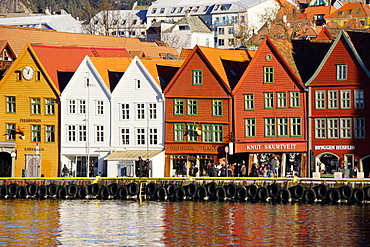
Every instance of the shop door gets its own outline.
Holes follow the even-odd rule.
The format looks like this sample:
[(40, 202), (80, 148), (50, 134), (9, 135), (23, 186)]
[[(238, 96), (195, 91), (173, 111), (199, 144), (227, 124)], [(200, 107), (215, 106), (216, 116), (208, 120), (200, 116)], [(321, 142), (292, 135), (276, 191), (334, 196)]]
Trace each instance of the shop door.
[(364, 172), (364, 177), (366, 178), (370, 178), (370, 156), (362, 160), (362, 169), (359, 171)]
[(41, 159), (41, 155), (39, 154), (27, 154), (26, 157), (26, 171), (27, 177), (40, 177)]
[(10, 154), (6, 152), (0, 152), (0, 177), (11, 177), (11, 173), (12, 159)]

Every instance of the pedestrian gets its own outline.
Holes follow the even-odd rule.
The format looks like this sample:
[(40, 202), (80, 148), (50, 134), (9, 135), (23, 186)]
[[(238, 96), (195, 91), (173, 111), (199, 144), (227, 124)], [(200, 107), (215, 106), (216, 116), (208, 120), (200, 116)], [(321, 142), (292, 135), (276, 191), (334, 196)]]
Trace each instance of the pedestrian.
[(64, 166), (62, 170), (62, 175), (63, 177), (67, 177), (69, 173), (69, 170), (65, 164), (64, 165)]
[(193, 171), (193, 176), (196, 177), (199, 170), (197, 166), (194, 166)]
[(247, 175), (247, 169), (245, 165), (246, 164), (242, 164), (241, 171), (241, 175), (242, 177), (246, 177)]
[(270, 162), (270, 169), (268, 177), (272, 177), (270, 176), (274, 177), (276, 176), (275, 171), (275, 170), (277, 166), (277, 158), (274, 154)]

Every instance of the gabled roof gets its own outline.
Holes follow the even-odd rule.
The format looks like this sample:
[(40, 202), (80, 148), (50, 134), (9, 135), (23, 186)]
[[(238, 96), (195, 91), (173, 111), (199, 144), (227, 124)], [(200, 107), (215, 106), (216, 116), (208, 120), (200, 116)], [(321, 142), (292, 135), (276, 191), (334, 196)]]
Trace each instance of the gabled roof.
[[(107, 57), (90, 57), (91, 62), (93, 63), (95, 68), (98, 72), (110, 91), (113, 91), (120, 78), (119, 76), (124, 73), (130, 64), (132, 60), (131, 58), (127, 58)], [(113, 76), (117, 76), (117, 78), (110, 78)]]
[(315, 40), (335, 40), (335, 39), (329, 30), (325, 25), (317, 36)]
[(308, 18), (312, 21), (314, 20), (314, 16), (323, 14), (325, 19), (326, 14), (327, 15), (329, 15), (335, 12), (337, 9), (332, 6), (313, 6), (305, 9), (304, 13), (306, 13), (307, 17)]
[(259, 47), (257, 52), (243, 75), (240, 79), (240, 81), (237, 85), (233, 91), (233, 95), (238, 91), (245, 77), (255, 68), (254, 65), (259, 61), (256, 59), (260, 58), (261, 60), (261, 55), (263, 47), (267, 46), (275, 52), (279, 58), (279, 61), (281, 61), (281, 64), (292, 77), (295, 78), (295, 82), (303, 88), (303, 84), (301, 80), (292, 55), (293, 53), (292, 45), (289, 41), (280, 39), (275, 39), (273, 40), (266, 36)]
[(317, 68), (331, 46), (331, 41), (302, 40), (301, 40), (292, 40), (293, 57), (302, 81), (304, 83), (313, 75)]
[(184, 15), (186, 16), (176, 22), (169, 28), (163, 31), (166, 32), (172, 32), (175, 27), (175, 26), (179, 26), (188, 25), (190, 30), (193, 32), (199, 32), (212, 33), (212, 31), (208, 26), (202, 19), (202, 18), (198, 16), (194, 16)]
[(360, 32), (348, 31), (346, 32), (349, 37), (351, 42), (359, 55), (364, 63), (365, 63), (366, 67), (370, 70), (370, 45), (369, 47), (370, 41), (370, 33), (364, 32)]
[(39, 60), (51, 79), (59, 90), (62, 91), (61, 83), (58, 79), (58, 72), (75, 72), (78, 67), (85, 56), (98, 57), (130, 57), (126, 50), (127, 49), (111, 48), (112, 49), (106, 48), (78, 47), (47, 46), (41, 45), (32, 45), (31, 43), (30, 48)]
[(320, 72), (325, 64), (338, 43), (339, 41), (343, 39), (345, 43), (346, 43), (349, 45), (350, 49), (360, 65), (368, 76), (370, 77), (370, 75), (369, 70), (368, 70), (363, 62), (346, 35), (345, 34), (343, 30), (338, 36), (334, 42), (332, 44), (330, 48), (327, 52), (325, 56), (322, 60), (320, 64), (313, 75), (312, 76), (306, 83), (305, 83), (307, 87), (316, 77)]
[(344, 29), (363, 29), (364, 27), (360, 21), (359, 19), (351, 19), (347, 21), (342, 27)]
[(156, 60), (140, 59), (140, 60), (147, 70), (150, 73), (157, 83), (159, 87), (163, 89), (165, 88), (167, 84), (168, 84), (184, 62), (184, 60)]
[(159, 53), (172, 53), (177, 56), (178, 53), (176, 49), (172, 47), (158, 46), (152, 42), (142, 42), (138, 39), (134, 38), (117, 37), (85, 34), (69, 33), (57, 32), (53, 30), (31, 28), (27, 28), (7, 26), (0, 25), (0, 39), (5, 40), (12, 44), (12, 46), (16, 54), (19, 54), (28, 43), (42, 44), (56, 46), (83, 46), (90, 47), (113, 48), (124, 48), (129, 51), (133, 50), (136, 51), (141, 50), (145, 53), (147, 57), (159, 57)]
[(179, 59), (181, 59), (185, 60), (191, 52), (192, 50), (193, 49), (182, 48), (179, 56)]
[[(245, 69), (251, 60), (256, 51), (240, 50), (230, 50), (204, 47), (196, 45), (179, 70), (164, 91), (165, 94), (173, 84), (178, 76), (180, 71), (186, 66), (195, 54), (199, 54), (200, 57), (205, 61), (206, 65), (209, 65), (211, 70), (214, 74), (216, 78), (220, 79), (227, 90), (231, 91), (235, 85), (234, 81), (238, 81), (242, 75), (240, 68)], [(234, 79), (230, 81), (230, 74), (233, 74)]]
[(327, 16), (325, 16), (325, 19), (339, 19), (337, 18), (344, 19), (348, 19), (366, 17), (370, 17), (370, 8), (369, 6), (365, 4), (360, 2), (355, 2), (357, 3), (350, 3), (346, 4), (342, 7), (333, 13)]

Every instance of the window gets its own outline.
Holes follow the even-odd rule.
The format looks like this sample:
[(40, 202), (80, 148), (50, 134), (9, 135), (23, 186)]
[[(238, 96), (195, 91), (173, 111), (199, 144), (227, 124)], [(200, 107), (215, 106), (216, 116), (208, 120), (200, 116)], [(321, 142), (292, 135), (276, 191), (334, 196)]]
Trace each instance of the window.
[(187, 124), (187, 141), (192, 142), (194, 142), (198, 141), (198, 135), (196, 131), (197, 124), (191, 123), (189, 124)]
[(291, 118), (290, 119), (291, 125), (290, 129), (291, 127), (291, 136), (301, 136), (301, 118), (299, 117), (293, 117)]
[(324, 118), (319, 118), (315, 119), (315, 138), (317, 139), (321, 139), (326, 138), (326, 119)]
[(174, 99), (174, 115), (184, 115), (184, 100), (182, 99)]
[(337, 80), (347, 80), (347, 67), (346, 63), (345, 65), (341, 64), (343, 65), (337, 65)]
[(160, 11), (161, 14), (165, 12), (165, 8), (161, 8)]
[(48, 115), (53, 115), (55, 114), (54, 99), (45, 99), (45, 114)]
[(365, 118), (354, 118), (354, 135), (355, 135), (354, 137), (358, 139), (362, 139), (365, 138)]
[(334, 90), (329, 90), (328, 93), (328, 109), (338, 109), (338, 91)]
[(129, 145), (130, 143), (130, 133), (129, 128), (122, 128), (121, 131), (121, 143), (124, 145)]
[(338, 123), (338, 119), (334, 118), (329, 118), (328, 121), (328, 137), (329, 139), (333, 139), (338, 138), (338, 127), (339, 127)]
[(245, 137), (256, 137), (256, 119), (254, 118), (249, 118), (245, 119)]
[(143, 103), (139, 103), (138, 105), (137, 103), (137, 119), (145, 119), (145, 110), (144, 105)]
[(67, 128), (68, 141), (71, 142), (77, 141), (76, 140), (76, 127), (73, 125), (68, 125)]
[(286, 108), (286, 93), (284, 92), (278, 92), (277, 95), (277, 107), (280, 108)]
[(355, 105), (355, 109), (363, 109), (365, 108), (364, 101), (364, 90), (362, 89), (357, 89), (359, 90), (354, 90), (354, 94), (355, 100), (354, 98)]
[(16, 97), (14, 96), (7, 96), (6, 99), (7, 109), (7, 113), (16, 113)]
[(41, 113), (40, 98), (31, 98), (31, 114), (38, 115)]
[(193, 85), (202, 85), (202, 70), (194, 70), (192, 71)]
[(351, 119), (349, 118), (341, 118), (340, 121), (340, 138), (348, 139), (351, 138)]
[(178, 13), (181, 13), (183, 9), (183, 7), (181, 7), (178, 9)]
[(228, 34), (233, 34), (234, 32), (234, 27), (228, 27)]
[(245, 107), (245, 110), (254, 110), (254, 94), (245, 94), (244, 97), (245, 105), (244, 109)]
[(22, 81), (22, 72), (20, 71), (15, 71), (16, 79), (16, 81)]
[(187, 115), (197, 115), (197, 100), (195, 99), (188, 99), (187, 102)]
[(176, 11), (176, 7), (174, 7), (171, 9), (171, 13), (174, 13)]
[(104, 113), (104, 102), (102, 101), (96, 101), (96, 105), (97, 115), (103, 115)]
[(141, 87), (141, 83), (139, 79), (136, 79), (135, 81), (135, 85), (136, 89), (140, 89)]
[(265, 108), (268, 109), (274, 108), (274, 100), (273, 96), (274, 96), (272, 92), (270, 93), (264, 93), (265, 103)]
[(32, 125), (31, 130), (32, 128), (32, 142), (40, 142), (41, 140), (41, 126), (39, 125)]
[[(223, 140), (223, 136), (222, 125), (216, 124), (203, 124), (202, 127), (202, 141), (205, 142), (222, 142)], [(195, 136), (197, 136), (196, 132), (195, 131)]]
[(223, 130), (222, 125), (212, 125), (213, 137), (213, 141), (216, 142), (223, 142)]
[(300, 105), (300, 93), (298, 92), (290, 92), (290, 107), (293, 108), (298, 108)]
[(69, 100), (68, 103), (68, 110), (69, 114), (75, 114), (76, 112), (76, 104), (75, 100)]
[(342, 90), (340, 91), (341, 97), (341, 109), (350, 109), (351, 107), (350, 100), (351, 102), (350, 95), (350, 90)]
[(215, 116), (222, 116), (222, 100), (218, 99), (220, 100), (212, 100), (212, 115)]
[(278, 136), (280, 137), (284, 136), (288, 136), (288, 118), (279, 118), (277, 119), (278, 123)]
[(315, 91), (315, 109), (325, 109), (325, 91), (321, 90), (317, 90), (319, 91)]
[(218, 45), (220, 46), (224, 46), (225, 44), (224, 39), (218, 39)]
[(86, 140), (86, 125), (79, 125), (79, 141), (81, 142), (85, 142)]
[(7, 124), (7, 136), (6, 140), (8, 140), (12, 141), (16, 140), (16, 125), (14, 124)]
[(225, 31), (225, 29), (223, 28), (219, 28), (218, 31), (219, 35), (224, 35)]
[(157, 119), (157, 107), (156, 103), (150, 103), (148, 104), (149, 110), (148, 108), (149, 112), (149, 119)]
[(184, 141), (184, 133), (185, 135), (184, 128), (184, 124), (182, 123), (175, 123), (174, 126), (174, 141), (180, 142), (178, 141)]
[(151, 12), (151, 14), (152, 14), (156, 13), (157, 9), (158, 8), (153, 8)]
[(268, 84), (270, 83), (274, 83), (274, 67), (265, 67), (263, 68), (264, 70), (264, 83)]
[(129, 104), (122, 104), (121, 107), (121, 118), (122, 120), (126, 120), (129, 119), (129, 115), (130, 111), (129, 110)]
[(265, 136), (268, 137), (274, 137), (275, 135), (275, 118), (265, 118)]
[(202, 141), (205, 142), (212, 142), (212, 125), (210, 124), (203, 124), (202, 127)]
[(150, 128), (149, 131), (149, 144), (152, 145), (157, 145), (158, 143), (158, 130), (155, 128)]
[(145, 128), (138, 128), (136, 129), (137, 145), (145, 145)]
[(55, 142), (55, 126), (53, 125), (46, 125), (46, 142)]
[(86, 101), (84, 100), (80, 100), (78, 101), (79, 113), (81, 114), (85, 114), (86, 112)]
[(104, 126), (100, 125), (96, 125), (95, 128), (96, 138), (96, 142), (104, 142)]

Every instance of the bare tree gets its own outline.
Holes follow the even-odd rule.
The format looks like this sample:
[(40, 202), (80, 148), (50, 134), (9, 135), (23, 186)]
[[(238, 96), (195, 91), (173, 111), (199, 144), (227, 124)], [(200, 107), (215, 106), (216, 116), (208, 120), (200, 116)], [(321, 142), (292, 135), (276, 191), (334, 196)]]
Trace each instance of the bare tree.
[[(190, 46), (190, 40), (183, 37), (183, 39), (180, 35), (178, 31), (169, 31), (168, 29), (161, 32), (161, 41), (162, 41), (168, 45), (168, 46), (176, 48), (177, 50), (181, 50), (181, 48), (189, 48)], [(187, 35), (184, 36), (187, 37)]]
[(234, 28), (235, 32), (234, 36), (236, 40), (236, 44), (246, 46), (247, 43), (250, 38), (255, 34), (257, 27), (253, 24), (252, 24), (245, 18), (246, 16), (246, 12), (241, 12), (238, 17), (238, 21)]

